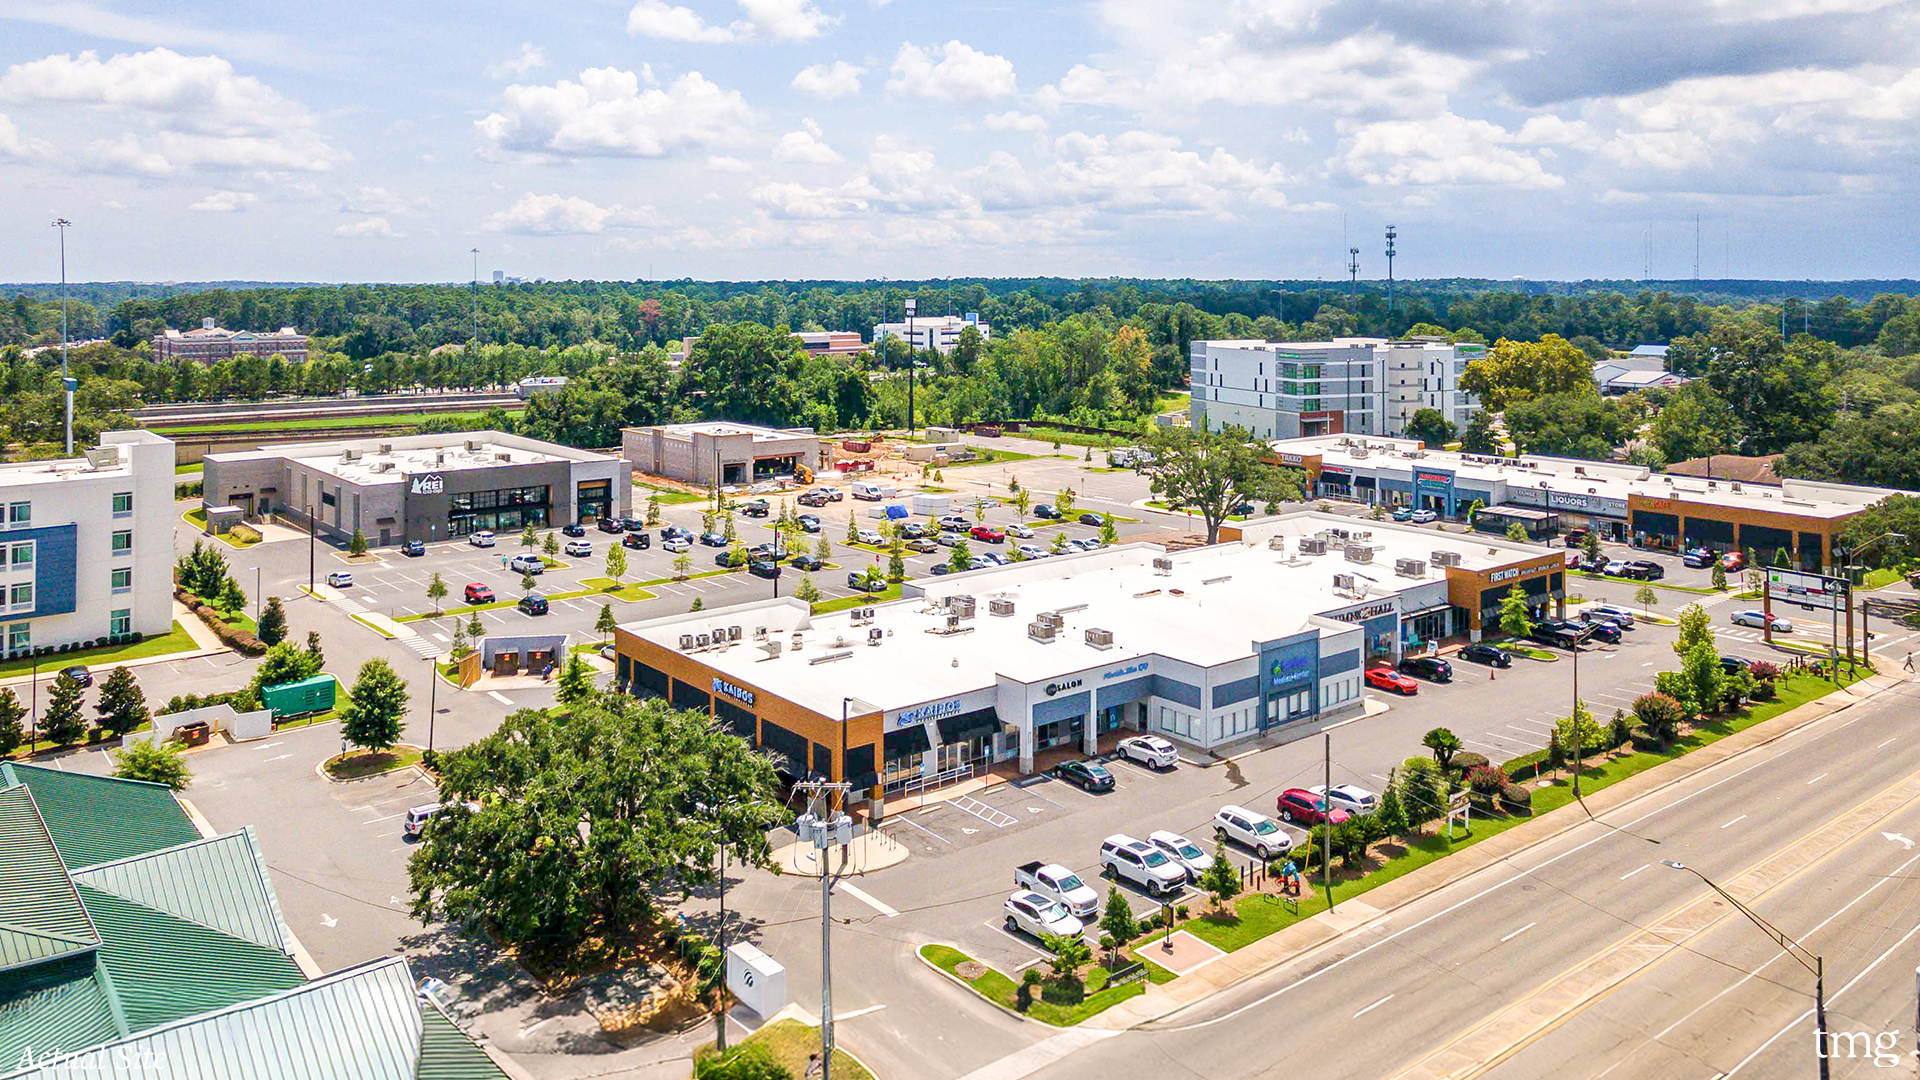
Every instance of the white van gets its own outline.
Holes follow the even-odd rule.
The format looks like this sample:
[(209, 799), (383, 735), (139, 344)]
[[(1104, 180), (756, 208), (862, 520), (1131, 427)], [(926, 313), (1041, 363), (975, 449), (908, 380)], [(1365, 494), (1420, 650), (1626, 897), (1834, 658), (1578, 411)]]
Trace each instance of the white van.
[[(403, 835), (409, 838), (417, 837), (424, 832), (428, 824), (444, 810), (446, 803), (435, 802), (410, 808), (406, 814), (403, 825)], [(477, 802), (466, 803), (469, 812), (478, 812), (481, 808)]]
[(882, 492), (890, 492), (892, 489), (883, 489), (881, 485), (868, 482), (855, 482), (849, 486), (853, 498), (864, 501), (878, 501), (886, 496)]

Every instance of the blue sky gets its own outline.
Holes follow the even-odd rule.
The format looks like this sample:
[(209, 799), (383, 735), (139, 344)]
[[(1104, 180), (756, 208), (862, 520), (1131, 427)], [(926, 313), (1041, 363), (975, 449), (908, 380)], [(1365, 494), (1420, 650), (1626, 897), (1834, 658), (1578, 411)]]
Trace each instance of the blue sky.
[(1913, 277), (1916, 121), (1920, 121), (1920, 9), (1898, 0), (1097, 0), (1080, 3), (938, 3), (922, 0), (591, 0), (455, 5), (438, 2), (6, 0), (0, 25), (0, 280), (47, 280), (58, 274), (51, 218), (72, 218), (70, 270), (74, 279), (444, 281), (499, 269), (530, 278), (848, 278), (1023, 274), (1342, 278), (1349, 235), (1367, 279), (1383, 275), (1381, 229), (1398, 225), (1401, 276), (1641, 277), (1651, 230), (1654, 277), (1691, 277), (1699, 215), (1702, 277)]

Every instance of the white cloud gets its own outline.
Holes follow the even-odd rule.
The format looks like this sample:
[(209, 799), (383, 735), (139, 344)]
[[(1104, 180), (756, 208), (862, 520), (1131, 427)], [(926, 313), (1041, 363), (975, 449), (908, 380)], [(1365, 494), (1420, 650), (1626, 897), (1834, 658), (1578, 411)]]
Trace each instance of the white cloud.
[(485, 69), (486, 78), (497, 79), (511, 76), (523, 77), (534, 71), (547, 66), (548, 60), (543, 50), (529, 42), (522, 42), (519, 53), (514, 57), (491, 64)]
[(755, 40), (785, 42), (805, 41), (818, 37), (839, 20), (820, 10), (811, 0), (737, 0), (745, 16), (726, 25), (710, 24), (698, 13), (689, 8), (658, 0), (639, 0), (629, 12), (627, 28), (629, 34), (668, 40), (698, 43), (720, 43)]
[(790, 85), (792, 89), (830, 100), (857, 95), (860, 90), (860, 77), (867, 69), (837, 60), (830, 65), (816, 64), (803, 69), (795, 76)]
[(504, 91), (505, 107), (475, 123), (483, 157), (511, 161), (548, 161), (566, 157), (593, 156), (661, 157), (682, 150), (740, 141), (753, 112), (738, 91), (724, 90), (693, 71), (664, 88), (641, 89), (635, 73), (612, 68), (583, 70), (578, 82), (563, 79), (551, 86), (510, 86)]
[(1016, 80), (1013, 65), (1004, 57), (979, 51), (957, 40), (951, 40), (937, 50), (940, 59), (935, 60), (936, 51), (907, 43), (902, 45), (891, 67), (892, 77), (886, 86), (890, 92), (950, 101), (985, 100), (1014, 94)]
[(4, 113), (0, 113), (0, 155), (25, 158), (46, 156), (52, 153), (51, 146), (42, 141), (22, 136), (13, 121)]
[(1371, 185), (1493, 185), (1523, 188), (1556, 188), (1564, 185), (1564, 178), (1546, 171), (1538, 158), (1510, 147), (1516, 137), (1498, 125), (1448, 114), (1430, 119), (1381, 121), (1360, 126), (1346, 137), (1342, 154), (1328, 163), (1330, 168)]
[(91, 145), (84, 160), (87, 167), (117, 169), (160, 175), (201, 168), (323, 171), (351, 157), (332, 148), (318, 132), (315, 119), (305, 107), (282, 96), (256, 78), (238, 74), (227, 60), (216, 56), (189, 57), (159, 47), (139, 54), (119, 54), (103, 61), (97, 53), (65, 54), (11, 66), (0, 80), (0, 99), (46, 106), (81, 106), (112, 116), (138, 115), (145, 120), (145, 133), (128, 132)]
[(578, 196), (544, 195), (527, 192), (509, 207), (491, 215), (480, 224), (481, 231), (535, 235), (598, 234), (609, 228), (629, 228), (655, 224), (656, 218), (651, 206), (630, 210), (617, 204), (610, 207), (602, 207)]
[(360, 221), (337, 226), (333, 231), (334, 236), (350, 238), (371, 237), (394, 237), (402, 235), (393, 231), (386, 217), (374, 217)]
[(87, 37), (151, 45), (198, 49), (212, 49), (260, 60), (284, 60), (288, 46), (286, 38), (281, 34), (209, 29), (148, 18), (123, 15), (80, 0), (11, 0), (0, 12), (1, 18), (57, 27)]
[(1045, 132), (1049, 126), (1048, 121), (1041, 116), (1013, 111), (987, 115), (983, 121), (984, 126), (990, 130), (1009, 130), (1027, 132)]
[(1516, 142), (1531, 145), (1564, 146), (1587, 151), (1597, 149), (1604, 141), (1586, 120), (1566, 120), (1554, 114), (1543, 114), (1528, 118), (1514, 136)]
[(802, 120), (803, 130), (786, 133), (774, 148), (773, 155), (777, 161), (819, 164), (830, 164), (842, 160), (842, 156), (822, 140), (822, 129), (811, 117)]
[(223, 190), (213, 192), (189, 207), (192, 211), (226, 213), (239, 212), (258, 202), (258, 197), (255, 193)]
[(737, 157), (727, 156), (708, 156), (707, 161), (707, 166), (714, 171), (733, 173), (749, 173), (753, 171), (753, 166), (748, 162)]
[(423, 198), (407, 198), (377, 186), (363, 185), (355, 189), (339, 192), (339, 210), (345, 213), (373, 215), (393, 215), (423, 209), (430, 205), (430, 200)]

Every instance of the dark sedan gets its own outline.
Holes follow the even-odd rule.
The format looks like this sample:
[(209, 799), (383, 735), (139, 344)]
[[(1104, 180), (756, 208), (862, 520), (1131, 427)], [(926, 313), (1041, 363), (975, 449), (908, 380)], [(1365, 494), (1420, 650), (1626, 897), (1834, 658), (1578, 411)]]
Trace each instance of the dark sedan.
[(1033, 512), (1036, 517), (1044, 519), (1055, 519), (1060, 517), (1059, 512), (1050, 504), (1041, 503), (1033, 507)]
[(1509, 668), (1513, 661), (1512, 653), (1494, 646), (1482, 643), (1473, 643), (1462, 648), (1458, 654), (1462, 660), (1479, 663), (1483, 663), (1499, 668)]
[(815, 571), (823, 568), (824, 564), (821, 560), (814, 556), (806, 554), (800, 554), (794, 556), (788, 563), (801, 571)]
[(748, 570), (750, 574), (765, 578), (776, 578), (780, 576), (781, 569), (778, 563), (770, 559), (757, 559), (749, 563)]
[(1055, 776), (1072, 783), (1089, 792), (1114, 790), (1115, 785), (1114, 775), (1100, 763), (1092, 760), (1073, 760), (1056, 765), (1052, 771)]
[(728, 547), (729, 541), (724, 534), (715, 532), (701, 533), (698, 539), (700, 544), (711, 547)]
[(423, 541), (413, 540), (402, 545), (401, 552), (406, 557), (417, 557), (424, 556), (426, 552), (426, 546)]
[(1089, 511), (1081, 513), (1077, 518), (1080, 523), (1092, 526), (1101, 526), (1104, 522), (1104, 518), (1100, 514)]
[(563, 535), (572, 538), (580, 538), (586, 536), (586, 531), (583, 526), (576, 522), (563, 525), (560, 530)]
[(619, 533), (623, 531), (623, 526), (618, 519), (610, 517), (599, 517), (596, 522), (596, 528), (603, 533)]
[(1414, 675), (1435, 682), (1450, 682), (1452, 678), (1452, 669), (1447, 661), (1437, 657), (1424, 656), (1403, 659), (1397, 666), (1402, 673)]

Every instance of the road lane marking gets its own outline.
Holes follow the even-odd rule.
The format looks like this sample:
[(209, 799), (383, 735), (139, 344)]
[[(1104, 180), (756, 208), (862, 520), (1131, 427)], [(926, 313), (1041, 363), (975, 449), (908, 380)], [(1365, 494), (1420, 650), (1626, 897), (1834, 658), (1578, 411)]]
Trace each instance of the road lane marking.
[(1501, 938), (1499, 942), (1504, 943), (1524, 933), (1538, 923), (1531, 922)]
[(283, 760), (292, 757), (293, 755), (289, 753), (273, 757), (265, 760), (269, 762)]
[(883, 916), (890, 918), (898, 917), (899, 912), (883, 902), (848, 882), (843, 881), (837, 885), (837, 889), (845, 892), (869, 906)]
[(1720, 829), (1724, 829), (1744, 819), (1749, 815), (1746, 814), (1742, 814), (1719, 827)]
[(1352, 1015), (1356, 1019), (1391, 1000), (1396, 995), (1390, 994), (1369, 1005)]
[(1651, 864), (1643, 864), (1642, 866), (1623, 875), (1618, 879), (1623, 881), (1649, 868)]
[(261, 751), (282, 745), (284, 741), (275, 741), (252, 748), (257, 751)]
[(488, 696), (503, 704), (509, 705), (513, 705), (513, 701), (497, 691), (489, 690)]
[(1830, 773), (1824, 772), (1804, 782), (1809, 786), (1826, 777)]
[(836, 1012), (834, 1018), (836, 1023), (876, 1012), (887, 1007), (884, 1003), (869, 1006), (843, 1013)]
[[(1920, 933), (1920, 924), (1917, 924), (1852, 979), (1826, 1000), (1830, 1003), (1836, 1001), (1861, 980), (1871, 973), (1886, 957), (1904, 946), (1916, 933)], [(1809, 1009), (1782, 1028), (1731, 1070), (1725, 1073), (1723, 1077), (1732, 1077), (1781, 1037), (1797, 1027), (1813, 1014), (1814, 1009)]]
[(1878, 745), (1875, 749), (1880, 749), (1885, 747), (1898, 739), (1897, 738), (1891, 738)]

